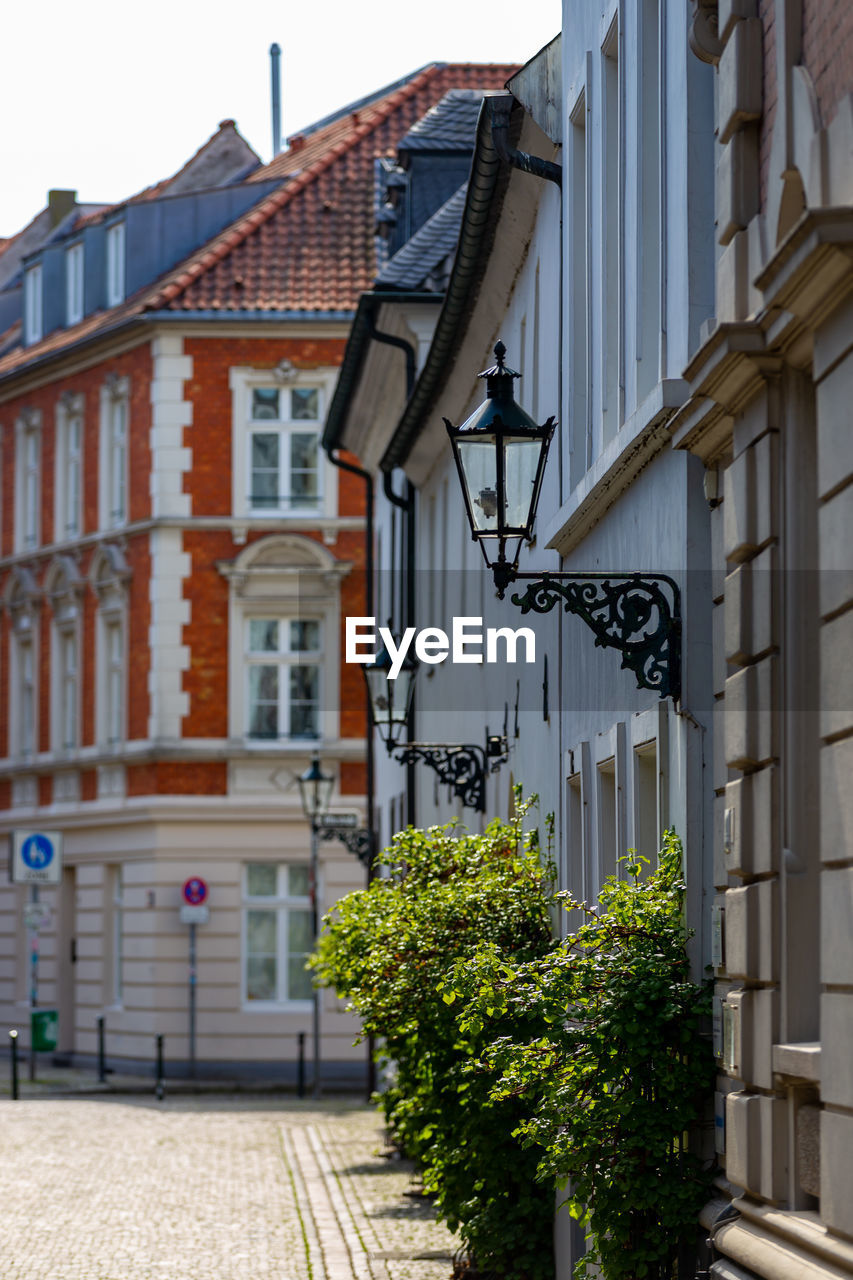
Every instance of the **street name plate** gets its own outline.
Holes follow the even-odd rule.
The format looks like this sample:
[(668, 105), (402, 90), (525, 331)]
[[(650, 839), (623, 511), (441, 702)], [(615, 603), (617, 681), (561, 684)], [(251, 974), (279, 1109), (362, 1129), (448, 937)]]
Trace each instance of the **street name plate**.
[(181, 923), (192, 924), (205, 924), (209, 922), (210, 908), (205, 904), (194, 905), (185, 903), (180, 906), (180, 919)]
[(25, 905), (23, 909), (23, 918), (25, 927), (36, 932), (49, 927), (51, 920), (51, 910), (47, 903), (33, 902)]
[(328, 829), (354, 829), (358, 827), (359, 819), (357, 814), (350, 813), (348, 814), (327, 814), (322, 816), (318, 822), (318, 826)]

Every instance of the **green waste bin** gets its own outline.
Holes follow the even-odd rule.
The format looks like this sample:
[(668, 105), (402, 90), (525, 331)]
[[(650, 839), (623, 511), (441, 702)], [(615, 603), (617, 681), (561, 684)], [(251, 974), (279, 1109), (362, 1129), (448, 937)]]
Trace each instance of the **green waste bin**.
[(31, 1012), (31, 1042), (34, 1050), (40, 1052), (56, 1051), (58, 1038), (58, 1011), (47, 1009), (39, 1009)]

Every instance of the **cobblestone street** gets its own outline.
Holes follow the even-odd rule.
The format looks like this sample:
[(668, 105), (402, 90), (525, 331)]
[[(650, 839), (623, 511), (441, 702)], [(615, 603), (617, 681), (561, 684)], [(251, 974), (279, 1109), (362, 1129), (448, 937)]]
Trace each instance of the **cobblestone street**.
[(253, 1095), (184, 1095), (157, 1101), (139, 1096), (0, 1101), (2, 1227), (0, 1233), (3, 1280), (429, 1280), (448, 1280), (455, 1241), (433, 1218), (429, 1204), (410, 1195), (411, 1168), (381, 1157), (382, 1130), (375, 1110), (340, 1101), (307, 1102)]

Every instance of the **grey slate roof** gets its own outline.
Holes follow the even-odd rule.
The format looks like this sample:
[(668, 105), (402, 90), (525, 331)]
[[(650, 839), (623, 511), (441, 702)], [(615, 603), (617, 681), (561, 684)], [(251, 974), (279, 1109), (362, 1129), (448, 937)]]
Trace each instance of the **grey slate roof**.
[(469, 153), (473, 151), (477, 120), (485, 91), (474, 89), (452, 89), (416, 123), (399, 144), (398, 152), (431, 151), (463, 151)]
[(443, 290), (457, 243), (467, 190), (467, 181), (455, 192), (387, 263), (377, 277), (375, 288), (413, 291), (420, 289)]

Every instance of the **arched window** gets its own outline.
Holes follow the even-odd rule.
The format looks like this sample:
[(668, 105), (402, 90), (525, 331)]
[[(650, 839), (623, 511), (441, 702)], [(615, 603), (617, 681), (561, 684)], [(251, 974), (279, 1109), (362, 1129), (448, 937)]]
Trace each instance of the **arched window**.
[(51, 643), (51, 746), (54, 751), (72, 751), (80, 745), (80, 717), (81, 605), (84, 584), (75, 561), (69, 556), (62, 555), (53, 561), (45, 580), (45, 589), (52, 606), (53, 620)]
[(234, 561), (218, 565), (231, 587), (229, 622), (229, 735), (250, 745), (294, 743), (304, 747), (306, 741), (334, 740), (338, 735), (340, 583), (352, 565), (337, 560), (318, 541), (296, 534), (268, 536), (250, 545)]
[(96, 643), (96, 735), (99, 746), (115, 747), (126, 739), (127, 633), (127, 586), (131, 572), (120, 548), (109, 543), (101, 546), (95, 554), (90, 572), (90, 579), (98, 600)]
[(31, 571), (16, 565), (12, 570), (7, 585), (5, 602), (11, 616), (12, 630), (9, 677), (9, 732), (8, 753), (10, 757), (25, 760), (32, 760), (38, 748), (38, 653), (40, 592)]

